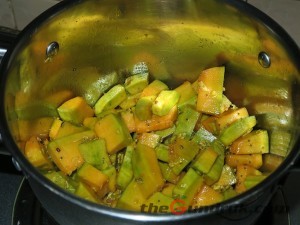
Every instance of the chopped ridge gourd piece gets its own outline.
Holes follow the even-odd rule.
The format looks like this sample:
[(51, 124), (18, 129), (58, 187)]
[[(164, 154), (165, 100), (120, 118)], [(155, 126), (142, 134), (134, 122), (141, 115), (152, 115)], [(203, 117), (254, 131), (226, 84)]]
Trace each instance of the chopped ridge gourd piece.
[(145, 202), (148, 196), (145, 196), (145, 193), (143, 192), (143, 188), (140, 188), (144, 185), (133, 179), (126, 188), (121, 195), (120, 199), (119, 199), (117, 204), (117, 208), (128, 210), (137, 211), (141, 211), (143, 203)]
[(148, 84), (148, 80), (149, 74), (147, 73), (140, 73), (142, 74), (138, 74), (128, 77), (125, 81), (125, 88), (127, 92), (133, 95), (143, 91), (143, 90)]
[(232, 188), (230, 188), (226, 190), (223, 192), (224, 201), (232, 198), (236, 196), (237, 196), (238, 193)]
[(75, 185), (73, 185), (74, 181), (73, 183), (70, 178), (62, 173), (62, 172), (51, 171), (44, 174), (46, 178), (47, 178), (57, 185), (63, 189), (68, 191), (72, 193), (74, 193), (76, 189)]
[(289, 131), (284, 130), (272, 129), (274, 130), (270, 131), (270, 153), (280, 156), (285, 157), (288, 153), (290, 149), (290, 143), (292, 135)]
[(236, 172), (237, 182), (235, 186), (235, 190), (237, 193), (241, 193), (246, 191), (247, 190), (245, 186), (244, 182), (247, 176), (252, 175), (262, 175), (262, 173), (258, 170), (251, 166), (245, 165), (241, 165), (241, 164), (236, 167)]
[(188, 106), (184, 108), (180, 114), (179, 112), (178, 118), (176, 122), (176, 128), (174, 134), (175, 135), (180, 135), (180, 134), (189, 138), (190, 137), (191, 137), (194, 131), (195, 126), (199, 118), (200, 114), (200, 113), (195, 110), (191, 107)]
[(230, 145), (229, 149), (231, 153), (236, 154), (264, 154), (269, 152), (269, 139), (268, 134), (266, 130), (255, 130), (237, 139)]
[(59, 115), (62, 120), (76, 124), (81, 124), (83, 121), (85, 117), (90, 117), (94, 115), (94, 112), (92, 108), (85, 102), (84, 98), (80, 97), (76, 97), (67, 101), (60, 106), (57, 110)]
[(219, 155), (215, 161), (215, 162), (208, 173), (204, 174), (205, 183), (208, 185), (211, 185), (218, 181), (221, 175), (224, 164), (224, 158), (225, 156), (224, 151), (224, 147), (220, 141), (216, 140), (212, 143), (211, 147), (219, 154)]
[(154, 133), (143, 133), (139, 135), (138, 134), (137, 141), (144, 145), (146, 145), (152, 148), (157, 148), (155, 147), (159, 144), (160, 140), (160, 136)]
[(213, 148), (209, 147), (201, 151), (200, 152), (197, 156), (195, 160), (193, 162), (191, 166), (194, 169), (202, 173), (208, 173), (213, 165), (215, 161), (219, 155)]
[(175, 186), (175, 184), (170, 183), (166, 183), (164, 187), (161, 192), (163, 194), (169, 197), (172, 197), (173, 190)]
[(44, 148), (43, 150), (44, 147), (42, 143), (40, 143), (40, 139), (36, 136), (33, 136), (26, 142), (25, 147), (25, 151), (24, 149), (25, 156), (30, 162), (34, 166), (43, 169), (49, 169), (52, 167), (51, 163), (46, 154)]
[(178, 136), (177, 136), (175, 140), (169, 145), (169, 164), (172, 169), (173, 172), (177, 175), (179, 175), (182, 170), (192, 161), (197, 154), (199, 150), (199, 146), (194, 142), (190, 140), (182, 138)]
[(164, 162), (169, 162), (169, 146), (164, 144), (159, 144), (155, 149), (156, 154), (158, 159)]
[(131, 137), (128, 129), (126, 125), (120, 116), (116, 114), (108, 114), (108, 115), (97, 121), (94, 128), (96, 133), (98, 137), (103, 138), (106, 142), (106, 147), (107, 151), (109, 154), (113, 154), (124, 148), (132, 142), (132, 138)]
[(142, 144), (138, 143), (137, 143), (135, 151), (133, 153), (132, 159), (134, 175), (134, 179), (140, 184), (140, 187), (146, 197), (147, 198), (155, 192), (160, 190), (164, 184), (164, 182), (158, 162), (154, 149)]
[(197, 95), (197, 94), (193, 88), (191, 83), (188, 81), (186, 81), (178, 87), (174, 89), (180, 96), (178, 103), (178, 107), (180, 108), (181, 107), (191, 100), (191, 99), (196, 97)]
[(176, 106), (174, 106), (167, 115), (163, 116), (161, 116), (153, 115), (151, 119), (144, 121), (140, 120), (135, 116), (136, 131), (137, 133), (141, 133), (153, 131), (163, 130), (169, 128), (173, 126), (177, 118), (177, 114), (178, 110)]
[(264, 180), (267, 176), (265, 175), (250, 175), (248, 176), (247, 176), (244, 182), (244, 184), (247, 190), (248, 189), (249, 189), (253, 187)]
[(229, 188), (237, 182), (236, 176), (234, 171), (231, 167), (226, 164), (223, 167), (221, 175), (218, 181), (212, 186), (214, 190), (223, 191)]
[(142, 97), (155, 95), (156, 97), (161, 91), (165, 90), (168, 90), (169, 89), (167, 85), (161, 81), (159, 80), (155, 80), (152, 82), (142, 91), (141, 96)]
[(163, 176), (165, 180), (171, 183), (176, 184), (178, 181), (180, 177), (179, 175), (174, 174), (171, 167), (166, 163), (159, 162), (159, 165)]
[(64, 173), (68, 175), (69, 175), (83, 164), (84, 160), (79, 150), (79, 144), (87, 140), (93, 139), (97, 135), (92, 131), (86, 131), (74, 134), (50, 141), (48, 145), (48, 152), (51, 158), (58, 168)]
[(133, 177), (132, 161), (132, 157), (134, 150), (134, 146), (132, 145), (128, 145), (130, 146), (127, 146), (125, 154), (121, 167), (117, 176), (117, 185), (120, 189), (124, 190), (130, 182), (131, 181)]
[(234, 168), (238, 167), (236, 166), (241, 164), (244, 165), (248, 165), (258, 169), (262, 166), (263, 162), (262, 161), (262, 154), (255, 154), (243, 155), (231, 154), (227, 154), (225, 158), (226, 163), (230, 166)]
[(177, 103), (180, 97), (180, 96), (176, 91), (172, 90), (164, 90), (160, 92), (156, 98), (153, 105), (152, 106), (152, 110), (153, 114), (160, 116), (164, 116), (168, 114), (173, 107), (176, 106)]
[(118, 84), (113, 87), (98, 100), (95, 105), (95, 114), (97, 115), (107, 110), (113, 109), (126, 99), (127, 95), (125, 89), (122, 85)]
[(79, 150), (84, 159), (84, 161), (95, 167), (100, 170), (103, 170), (107, 168), (111, 165), (110, 159), (107, 153), (106, 148), (105, 140), (103, 139), (95, 139), (97, 140), (93, 140), (85, 142), (79, 145)]
[(115, 167), (113, 166), (109, 166), (109, 167), (101, 171), (106, 175), (107, 175), (108, 179), (108, 188), (110, 192), (115, 192), (117, 187), (117, 172)]
[(151, 96), (141, 97), (137, 102), (135, 108), (135, 114), (138, 118), (138, 119), (143, 121), (151, 119), (153, 113), (152, 112), (152, 107), (154, 102), (156, 98), (157, 97), (153, 95)]
[(198, 208), (204, 206), (208, 206), (219, 203), (219, 202), (223, 201), (223, 195), (219, 192), (215, 190), (211, 187), (207, 185), (203, 185), (202, 189), (197, 193), (194, 199), (192, 204), (193, 208)]
[[(174, 200), (174, 199), (161, 193), (162, 192), (156, 192), (148, 198), (143, 205), (141, 210), (142, 212), (159, 213), (166, 213), (170, 212), (170, 207), (169, 207)], [(156, 207), (151, 208), (151, 205)], [(152, 209), (154, 210), (151, 210)]]
[(284, 157), (273, 154), (264, 154), (263, 157), (263, 164), (261, 170), (267, 172), (272, 172), (276, 170), (280, 165), (283, 162), (284, 158)]
[(73, 134), (85, 131), (88, 129), (86, 127), (82, 126), (75, 125), (69, 122), (63, 122), (57, 132), (56, 136), (55, 136), (51, 139), (55, 139), (59, 138)]
[(175, 131), (176, 127), (175, 125), (171, 127), (163, 130), (155, 131), (155, 134), (159, 135), (162, 141), (166, 138), (167, 138), (173, 134)]
[(105, 187), (108, 183), (108, 177), (99, 170), (87, 163), (84, 163), (79, 169), (77, 172), (77, 175), (81, 181), (89, 185), (96, 193), (100, 191), (98, 190), (105, 189), (107, 188)]
[(211, 144), (216, 138), (211, 132), (207, 131), (204, 127), (200, 127), (199, 129), (194, 135), (192, 139), (195, 142), (200, 146), (200, 149), (204, 149), (211, 145)]
[(215, 67), (213, 68), (207, 69), (201, 72), (201, 73), (198, 79), (199, 85), (198, 93), (197, 108), (198, 111), (201, 112), (214, 115), (220, 114), (222, 111), (223, 89), (225, 67)]
[(182, 178), (176, 185), (173, 190), (173, 198), (176, 199), (182, 199), (184, 200), (186, 204), (190, 205), (192, 202), (197, 192), (200, 191), (204, 183), (204, 179), (194, 170), (190, 167), (187, 172)]
[(228, 146), (229, 145), (235, 140), (241, 136), (251, 131), (254, 126), (256, 125), (256, 121), (255, 116), (251, 116), (243, 118), (242, 118), (236, 121), (223, 130), (219, 137), (219, 138), (225, 146)]
[(136, 127), (135, 123), (134, 114), (131, 110), (125, 110), (127, 111), (123, 111), (120, 113), (122, 118), (128, 129), (130, 133), (134, 132), (136, 131)]
[(99, 203), (98, 197), (97, 196), (95, 192), (87, 185), (85, 183), (79, 182), (79, 184), (75, 192), (75, 196), (76, 195), (84, 199), (95, 203)]

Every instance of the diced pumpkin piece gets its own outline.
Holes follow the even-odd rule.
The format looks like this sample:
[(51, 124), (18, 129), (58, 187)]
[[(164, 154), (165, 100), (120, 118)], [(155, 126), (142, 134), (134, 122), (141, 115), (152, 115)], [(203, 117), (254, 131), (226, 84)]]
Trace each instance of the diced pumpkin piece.
[(84, 117), (83, 124), (84, 126), (92, 130), (94, 130), (94, 127), (98, 119), (97, 117), (86, 117), (85, 119)]
[(235, 168), (239, 165), (241, 164), (244, 165), (248, 165), (258, 169), (262, 166), (263, 162), (262, 161), (262, 154), (257, 154), (241, 155), (231, 154), (227, 154), (225, 158), (226, 163), (230, 166)]
[(164, 187), (161, 192), (163, 194), (167, 196), (172, 197), (173, 190), (175, 186), (175, 184), (170, 183), (166, 183)]
[(254, 126), (256, 125), (256, 121), (255, 116), (251, 116), (243, 118), (242, 118), (236, 121), (229, 126), (224, 129), (221, 133), (219, 137), (219, 138), (225, 146), (228, 146), (229, 145), (238, 138), (247, 133), (251, 131)]
[(262, 173), (258, 170), (251, 166), (245, 165), (238, 165), (236, 168), (236, 172), (237, 182), (235, 186), (235, 190), (237, 193), (241, 193), (247, 190), (245, 186), (244, 182), (247, 176), (252, 175), (262, 175)]
[(121, 116), (127, 127), (130, 133), (134, 132), (136, 131), (136, 127), (135, 123), (134, 114), (131, 110), (127, 110), (122, 112), (121, 111)]
[(77, 172), (77, 175), (81, 181), (87, 184), (96, 192), (97, 192), (101, 189), (104, 189), (105, 187), (108, 183), (108, 177), (99, 170), (87, 163), (84, 163), (79, 169)]
[(223, 87), (224, 79), (225, 68), (223, 67), (213, 67), (202, 71), (198, 79), (199, 85), (198, 93), (197, 108), (198, 111), (201, 112), (214, 115), (220, 114), (222, 110)]
[(54, 139), (57, 135), (60, 128), (63, 122), (61, 119), (57, 118), (53, 121), (53, 123), (50, 129), (49, 134), (50, 139)]
[(140, 143), (144, 145), (146, 145), (152, 148), (157, 148), (155, 147), (159, 144), (160, 140), (160, 136), (154, 133), (143, 133), (139, 135), (138, 134), (137, 141)]
[(82, 126), (75, 125), (69, 122), (63, 122), (59, 128), (55, 136), (52, 137), (52, 139), (56, 139), (59, 138), (73, 134), (85, 131), (88, 129), (86, 127)]
[(203, 185), (202, 189), (198, 192), (194, 198), (193, 202), (192, 204), (193, 208), (198, 208), (204, 206), (208, 206), (219, 203), (219, 202), (223, 201), (223, 195), (219, 192), (215, 190), (211, 187), (207, 185)]
[(176, 185), (173, 190), (173, 198), (178, 199), (183, 199), (187, 205), (191, 204), (197, 192), (200, 191), (204, 183), (204, 179), (194, 170), (190, 167), (187, 172), (182, 178)]
[(148, 84), (148, 80), (149, 74), (147, 73), (140, 73), (142, 74), (137, 74), (126, 78), (125, 83), (124, 83), (126, 91), (131, 94), (136, 94), (143, 91), (143, 90)]
[(105, 111), (113, 109), (119, 105), (119, 104), (125, 100), (127, 96), (124, 86), (123, 86), (119, 84), (113, 87), (98, 100), (95, 105), (95, 113), (96, 115), (100, 114)]
[(167, 196), (160, 192), (156, 192), (148, 198), (145, 202), (142, 207), (141, 212), (158, 213), (166, 213), (170, 212), (170, 207), (169, 207), (174, 200), (172, 197)]
[(93, 140), (85, 142), (79, 145), (79, 150), (81, 154), (84, 159), (84, 161), (95, 167), (100, 170), (103, 170), (107, 168), (111, 165), (110, 159), (106, 150), (106, 144), (104, 139), (95, 139), (97, 140)]
[(180, 96), (176, 91), (172, 90), (164, 90), (159, 93), (154, 102), (152, 105), (152, 110), (153, 114), (160, 116), (164, 116), (168, 114), (173, 107), (177, 105), (177, 103), (179, 100)]
[(63, 103), (57, 110), (62, 120), (73, 123), (77, 124), (81, 124), (83, 121), (85, 117), (90, 117), (94, 115), (94, 111), (93, 110), (86, 102), (83, 97), (75, 97)]
[(264, 154), (269, 152), (269, 141), (268, 132), (265, 130), (255, 130), (239, 138), (232, 143), (229, 148), (230, 152), (234, 154)]
[(116, 206), (121, 209), (136, 211), (141, 211), (142, 204), (146, 201), (147, 197), (143, 191), (143, 188), (141, 188), (143, 184), (142, 183), (138, 183), (136, 180), (132, 180), (123, 192)]
[(148, 146), (137, 143), (136, 149), (133, 153), (132, 160), (133, 165), (134, 177), (136, 181), (140, 182), (140, 187), (142, 191), (146, 197), (147, 198), (152, 194), (157, 191), (161, 189), (164, 184), (163, 176), (162, 175), (154, 149)]
[(169, 145), (169, 164), (174, 174), (179, 175), (182, 170), (192, 161), (197, 154), (199, 150), (199, 146), (194, 142), (188, 139), (182, 138), (178, 136), (177, 136), (175, 140)]
[(97, 121), (94, 128), (96, 133), (98, 137), (102, 138), (106, 141), (106, 145), (107, 151), (109, 154), (113, 154), (124, 148), (132, 142), (132, 138), (131, 137), (128, 129), (126, 125), (120, 116), (116, 114), (108, 114), (108, 115)]
[(108, 177), (108, 188), (110, 192), (115, 192), (117, 187), (117, 172), (115, 167), (113, 166), (109, 166), (109, 167), (101, 171)]
[(51, 163), (48, 158), (48, 157), (44, 151), (44, 147), (42, 143), (40, 143), (40, 139), (36, 136), (33, 136), (26, 142), (24, 152), (25, 156), (30, 162), (33, 166), (43, 169), (48, 169), (52, 167)]
[(93, 139), (97, 135), (92, 131), (86, 131), (82, 132), (71, 135), (50, 141), (48, 145), (48, 152), (53, 161), (60, 170), (64, 173), (68, 175), (69, 175), (78, 168), (84, 163), (84, 160), (79, 150), (79, 144), (87, 140)]
[(218, 181), (212, 186), (214, 190), (222, 191), (226, 190), (235, 184), (236, 184), (237, 181), (235, 173), (233, 168), (232, 168), (226, 164), (223, 167), (221, 175)]
[(169, 89), (167, 85), (161, 81), (159, 80), (155, 80), (152, 82), (142, 91), (141, 96), (142, 97), (154, 95), (158, 95), (161, 91), (166, 90), (168, 90)]
[(135, 116), (136, 131), (137, 133), (141, 133), (153, 131), (163, 130), (169, 128), (173, 126), (177, 118), (177, 111), (178, 111), (176, 106), (174, 106), (167, 115), (163, 116), (161, 116), (153, 115), (151, 119), (144, 121), (140, 120)]
[(192, 163), (191, 167), (198, 171), (202, 173), (208, 173), (219, 155), (213, 148), (209, 147), (201, 151), (200, 152)]

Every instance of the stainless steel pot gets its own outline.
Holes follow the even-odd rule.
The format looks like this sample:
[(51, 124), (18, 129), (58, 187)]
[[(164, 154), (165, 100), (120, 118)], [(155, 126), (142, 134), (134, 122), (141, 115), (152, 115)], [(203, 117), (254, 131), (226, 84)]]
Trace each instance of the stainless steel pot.
[[(61, 224), (69, 225), (96, 224), (211, 224), (251, 224), (256, 220), (271, 197), (279, 182), (299, 157), (300, 75), (300, 53), (299, 48), (290, 37), (277, 23), (255, 8), (238, 0), (150, 0), (133, 1), (125, 0), (71, 0), (61, 2), (38, 17), (24, 29), (18, 37), (15, 46), (5, 55), (1, 68), (1, 90), (0, 94), (1, 108), (1, 133), (6, 145), (21, 167), (36, 195), (46, 210)], [(122, 77), (123, 71), (141, 61), (146, 62), (153, 76), (174, 86), (186, 80), (194, 81), (201, 70), (212, 66), (226, 65), (225, 93), (237, 106), (246, 106), (251, 114), (255, 114), (260, 118), (258, 126), (268, 129), (271, 134), (275, 129), (287, 132), (290, 138), (286, 147), (288, 154), (279, 168), (264, 181), (249, 191), (225, 202), (206, 208), (176, 216), (172, 214), (159, 215), (125, 211), (97, 205), (78, 198), (62, 190), (44, 178), (25, 158), (20, 150), (24, 141), (20, 136), (18, 121), (29, 120), (45, 116), (52, 116), (53, 111), (45, 110), (45, 96), (63, 89), (69, 89), (88, 100), (91, 92), (97, 92), (96, 83), (105, 74), (115, 71)], [(21, 95), (26, 109), (21, 115), (15, 105), (16, 95)], [(275, 115), (275, 119), (268, 120), (268, 114)]]

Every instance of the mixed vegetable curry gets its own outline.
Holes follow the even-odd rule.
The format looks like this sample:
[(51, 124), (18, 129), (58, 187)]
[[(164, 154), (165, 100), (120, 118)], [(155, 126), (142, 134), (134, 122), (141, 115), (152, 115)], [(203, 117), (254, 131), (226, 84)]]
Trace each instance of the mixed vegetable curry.
[(18, 122), (23, 131), (27, 125), (31, 129), (20, 139), (25, 140), (24, 153), (28, 160), (44, 174), (47, 178), (67, 191), (96, 203), (127, 210), (141, 211), (143, 206), (151, 204), (158, 206), (170, 206), (175, 199), (182, 199), (187, 206), (196, 207), (206, 206), (221, 202), (244, 192), (259, 183), (275, 170), (284, 158), (269, 152), (269, 136), (267, 131), (256, 127), (256, 117), (249, 114), (247, 108), (235, 106), (224, 94), (225, 67), (214, 67), (203, 70), (196, 81), (186, 81), (174, 88), (170, 88), (167, 84), (150, 76), (145, 64), (139, 63), (123, 83), (111, 83), (103, 95), (92, 103), (82, 96), (74, 96), (68, 91), (60, 91), (53, 97), (63, 100), (56, 110), (58, 114), (57, 118), (50, 117), (38, 118), (36, 123)]

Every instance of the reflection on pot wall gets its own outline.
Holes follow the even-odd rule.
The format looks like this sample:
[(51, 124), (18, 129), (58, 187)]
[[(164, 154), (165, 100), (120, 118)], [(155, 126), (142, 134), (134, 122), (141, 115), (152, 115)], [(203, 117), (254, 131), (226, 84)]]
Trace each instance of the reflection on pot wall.
[[(1, 0), (0, 3), (0, 26), (21, 30), (33, 19), (38, 15), (48, 8), (62, 0)], [(289, 34), (293, 37), (300, 47), (300, 31), (298, 28), (298, 24), (293, 21), (300, 21), (300, 14), (298, 13), (300, 9), (300, 1), (296, 0), (248, 0), (247, 2), (255, 6), (261, 10), (265, 12), (275, 20), (282, 26), (286, 29)]]

